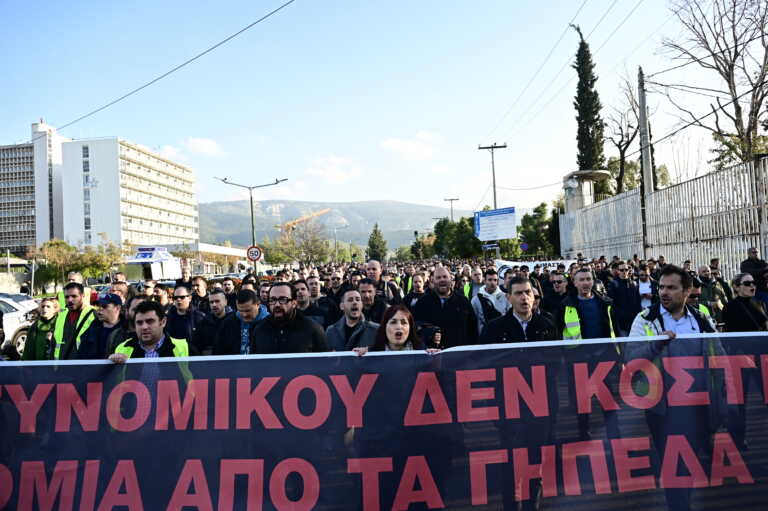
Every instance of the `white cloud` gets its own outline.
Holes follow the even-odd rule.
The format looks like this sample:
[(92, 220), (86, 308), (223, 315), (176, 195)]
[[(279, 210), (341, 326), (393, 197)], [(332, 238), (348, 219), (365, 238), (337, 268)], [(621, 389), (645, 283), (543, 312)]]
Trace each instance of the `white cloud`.
[(160, 156), (170, 160), (180, 160), (185, 159), (179, 148), (169, 145), (165, 145), (161, 147), (159, 152)]
[(425, 131), (419, 131), (413, 138), (389, 138), (384, 140), (379, 144), (383, 148), (392, 151), (408, 159), (422, 161), (431, 160), (435, 153), (436, 146), (442, 141), (439, 135)]
[(219, 155), (224, 154), (218, 142), (212, 139), (200, 137), (189, 137), (183, 141), (182, 144), (187, 150), (193, 153), (212, 155)]
[(315, 159), (310, 167), (305, 170), (305, 175), (320, 177), (331, 183), (338, 184), (347, 182), (361, 175), (360, 169), (354, 165), (352, 161), (346, 158), (333, 155), (320, 157)]

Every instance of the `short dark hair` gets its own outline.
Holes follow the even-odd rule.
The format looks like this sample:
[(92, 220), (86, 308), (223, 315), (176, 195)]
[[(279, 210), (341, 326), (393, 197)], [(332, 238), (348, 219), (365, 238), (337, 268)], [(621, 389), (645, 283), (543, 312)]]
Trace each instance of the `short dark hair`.
[(343, 289), (340, 298), (340, 302), (343, 302), (345, 298), (345, 295), (350, 292), (355, 292), (359, 294), (359, 290), (353, 287), (348, 287)]
[(70, 290), (73, 289), (77, 289), (81, 295), (84, 294), (84, 287), (82, 284), (75, 282), (69, 282), (63, 287), (64, 291)]
[(376, 284), (375, 283), (372, 279), (368, 278), (362, 278), (358, 283), (358, 287), (362, 285), (370, 285), (375, 287)]
[(234, 285), (234, 280), (230, 277), (226, 277), (221, 280), (222, 284), (227, 281), (229, 281), (233, 283)]
[(248, 289), (241, 289), (236, 296), (236, 302), (241, 304), (250, 303), (254, 303), (258, 302), (258, 297), (254, 290)]
[(507, 290), (507, 294), (511, 294), (512, 290), (512, 286), (518, 284), (529, 284), (533, 288), (533, 284), (530, 278), (525, 277), (520, 275), (516, 275), (509, 281)]
[(197, 275), (199, 276), (194, 276), (191, 280), (191, 282), (202, 281), (206, 283), (207, 285), (207, 281), (204, 277)]
[(484, 273), (484, 277), (486, 277), (490, 275), (498, 275), (498, 272), (493, 268), (488, 268)]
[(155, 285), (156, 290), (157, 289), (159, 289), (163, 291), (167, 291), (167, 286), (163, 284), (159, 283)]
[(702, 282), (699, 278), (695, 277), (692, 277), (691, 280), (692, 287), (698, 289), (702, 287)]
[(271, 290), (280, 287), (288, 287), (290, 291), (291, 300), (296, 298), (296, 290), (294, 286), (290, 283), (288, 282), (284, 282), (280, 281), (282, 282), (275, 282), (270, 286), (270, 292), (272, 291)]
[[(311, 279), (315, 279), (320, 280), (320, 277), (316, 275), (309, 275), (306, 279), (306, 281), (309, 281)], [(330, 275), (324, 274), (323, 278), (330, 278)]]
[(573, 277), (575, 281), (575, 277), (578, 273), (582, 273), (585, 272), (590, 274), (591, 277), (592, 275), (592, 270), (586, 267), (580, 267), (574, 272), (572, 277)]
[(140, 313), (148, 313), (154, 311), (157, 315), (158, 318), (161, 322), (165, 317), (165, 313), (162, 305), (157, 302), (149, 300), (145, 300), (138, 305), (134, 311), (134, 317)]
[(294, 287), (300, 284), (304, 284), (303, 285), (308, 288), (308, 285), (306, 280), (304, 279), (298, 279), (294, 281), (292, 283)]
[(670, 264), (664, 266), (659, 276), (659, 281), (666, 276), (675, 275), (679, 275), (683, 289), (690, 289), (692, 286), (692, 277), (689, 273), (678, 266)]
[(224, 295), (224, 296), (226, 300), (226, 294), (223, 289), (217, 288), (215, 288), (209, 292), (209, 296), (217, 295), (219, 294)]

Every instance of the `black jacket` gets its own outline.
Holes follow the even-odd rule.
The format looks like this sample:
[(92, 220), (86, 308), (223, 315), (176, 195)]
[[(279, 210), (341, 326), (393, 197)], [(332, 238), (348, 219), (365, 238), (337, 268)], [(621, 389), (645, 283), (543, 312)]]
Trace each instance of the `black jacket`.
[(737, 297), (725, 304), (722, 314), (724, 325), (724, 331), (729, 332), (740, 332), (765, 331), (768, 317), (762, 303), (759, 300)]
[(748, 273), (752, 275), (756, 282), (758, 289), (763, 291), (766, 290), (766, 283), (761, 275), (768, 269), (768, 264), (765, 260), (759, 259), (749, 259), (749, 258), (741, 262), (740, 267), (740, 272), (744, 273)]
[(250, 354), (256, 354), (307, 353), (312, 352), (324, 352), (329, 351), (323, 329), (315, 322), (307, 318), (297, 310), (293, 319), (285, 323), (276, 322), (274, 316), (270, 315), (252, 330), (250, 342)]
[(327, 295), (319, 297), (314, 305), (318, 307), (323, 313), (325, 317), (326, 325), (330, 326), (341, 318), (342, 314), (339, 305), (340, 297), (335, 297), (331, 295)]
[(441, 305), (440, 297), (435, 293), (428, 293), (417, 302), (414, 312), (414, 318), (418, 325), (431, 324), (441, 329), (441, 347), (446, 348), (456, 346), (476, 344), (478, 337), (477, 319), (468, 299), (462, 295), (454, 293)]
[(178, 339), (186, 339), (190, 346), (194, 332), (205, 317), (205, 314), (191, 306), (185, 315), (179, 315), (174, 305), (168, 310), (165, 331), (172, 337)]
[(558, 311), (562, 301), (567, 295), (567, 293), (562, 294), (558, 294), (553, 291), (548, 294), (545, 294), (543, 299), (541, 302), (540, 307), (554, 316)]
[(558, 340), (560, 336), (555, 323), (546, 315), (534, 313), (524, 333), (520, 323), (514, 316), (513, 310), (511, 308), (506, 314), (489, 322), (485, 327), (480, 337), (479, 343), (484, 344), (525, 342)]
[(388, 305), (393, 305), (402, 303), (402, 299), (399, 288), (395, 282), (391, 281), (386, 282), (384, 279), (380, 279), (376, 286), (376, 296), (381, 297)]
[(222, 318), (218, 318), (212, 313), (208, 313), (200, 323), (193, 334), (191, 344), (201, 354), (206, 355), (211, 354), (219, 329), (226, 318), (230, 315), (234, 315), (234, 313), (225, 314)]
[(384, 313), (388, 307), (387, 302), (382, 298), (377, 295), (374, 298), (374, 303), (370, 309), (362, 309), (366, 320), (376, 323), (381, 323)]
[(415, 293), (413, 290), (404, 297), (403, 302), (409, 309), (413, 313), (415, 309), (415, 305), (421, 298), (425, 296), (425, 293)]
[[(601, 338), (608, 338), (619, 333), (617, 329), (618, 323), (615, 314), (615, 310), (611, 310), (610, 322), (608, 308), (613, 305), (612, 301), (609, 297), (596, 293), (593, 294), (598, 300), (601, 306), (602, 313), (601, 334)], [(566, 306), (570, 306), (575, 307), (579, 316), (581, 322), (580, 310), (578, 302), (578, 297), (573, 295), (568, 295), (562, 302), (560, 308), (555, 316), (558, 334), (562, 340), (562, 333), (565, 328), (564, 314)], [(613, 328), (613, 335), (609, 326), (612, 322)]]
[[(226, 315), (219, 327), (213, 342), (213, 355), (237, 355), (241, 354), (241, 322), (236, 313), (234, 312)], [(251, 343), (251, 339), (255, 328), (261, 321), (255, 321), (250, 325), (249, 332), (249, 346)]]
[(638, 284), (628, 279), (613, 279), (607, 286), (607, 294), (613, 301), (613, 307), (620, 327), (624, 332), (628, 333), (636, 316), (641, 311), (641, 303)]
[(118, 324), (115, 328), (109, 329), (105, 329), (104, 324), (98, 320), (94, 320), (81, 337), (81, 341), (80, 345), (77, 349), (77, 359), (100, 359), (105, 358), (109, 353), (109, 340), (116, 336), (121, 334), (122, 327)]
[(314, 321), (318, 324), (324, 329), (332, 323), (328, 323), (327, 317), (324, 311), (319, 307), (316, 304), (310, 303), (308, 307), (303, 311), (301, 311), (305, 317)]

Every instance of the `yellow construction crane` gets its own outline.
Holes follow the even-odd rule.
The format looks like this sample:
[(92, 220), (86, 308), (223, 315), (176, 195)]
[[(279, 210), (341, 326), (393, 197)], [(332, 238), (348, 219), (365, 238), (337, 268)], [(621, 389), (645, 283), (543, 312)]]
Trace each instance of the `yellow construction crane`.
[(279, 225), (274, 226), (281, 232), (292, 232), (297, 225), (308, 221), (328, 213), (332, 210), (330, 208), (326, 208), (309, 214), (301, 217)]

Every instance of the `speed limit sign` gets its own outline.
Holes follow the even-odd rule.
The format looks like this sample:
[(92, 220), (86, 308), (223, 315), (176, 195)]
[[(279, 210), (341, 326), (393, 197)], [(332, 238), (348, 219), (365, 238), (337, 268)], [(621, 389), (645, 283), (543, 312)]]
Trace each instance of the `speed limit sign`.
[(247, 250), (247, 258), (251, 261), (256, 262), (260, 260), (263, 256), (263, 252), (261, 248), (255, 245), (251, 245)]

